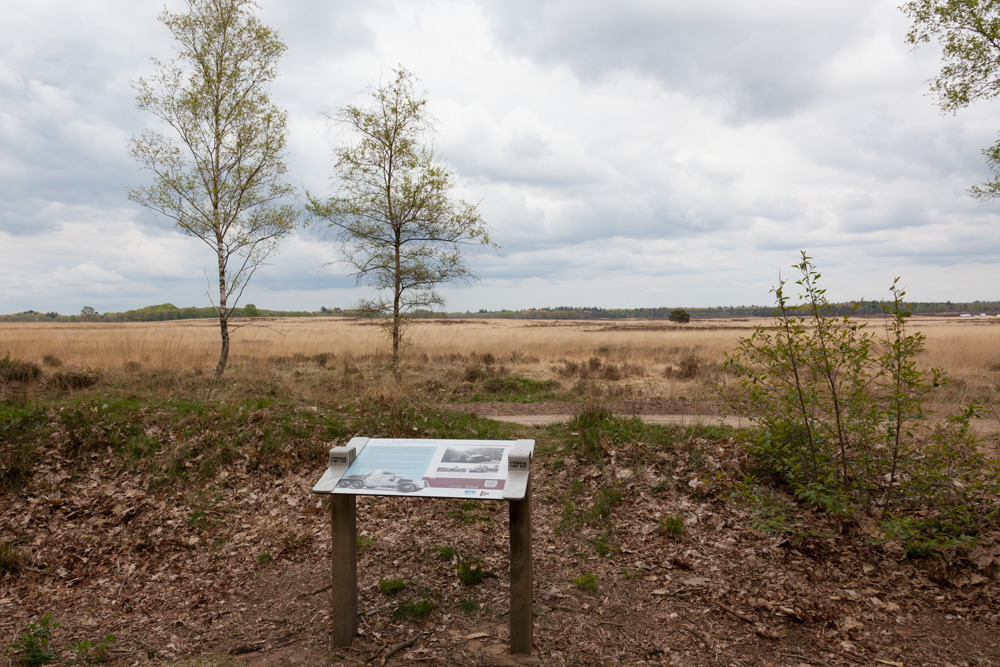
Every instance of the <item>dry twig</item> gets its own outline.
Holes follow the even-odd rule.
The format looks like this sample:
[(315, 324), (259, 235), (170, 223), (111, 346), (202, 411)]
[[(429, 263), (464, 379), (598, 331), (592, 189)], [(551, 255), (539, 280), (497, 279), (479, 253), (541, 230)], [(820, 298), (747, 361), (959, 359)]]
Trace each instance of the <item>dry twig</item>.
[(381, 664), (384, 665), (388, 659), (397, 653), (405, 649), (413, 646), (421, 637), (421, 635), (417, 635), (409, 640), (399, 643), (384, 654), (381, 660)]

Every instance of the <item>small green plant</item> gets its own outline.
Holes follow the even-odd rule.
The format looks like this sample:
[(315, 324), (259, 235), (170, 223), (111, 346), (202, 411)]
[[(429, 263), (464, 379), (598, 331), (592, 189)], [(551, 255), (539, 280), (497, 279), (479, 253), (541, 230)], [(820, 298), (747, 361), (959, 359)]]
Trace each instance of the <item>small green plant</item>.
[(433, 601), (425, 594), (423, 597), (417, 600), (410, 600), (403, 603), (395, 610), (394, 615), (397, 618), (409, 618), (418, 619), (427, 617), (433, 611), (434, 605)]
[(479, 602), (475, 600), (461, 600), (459, 604), (463, 611), (467, 613), (471, 613), (479, 610), (481, 606)]
[(595, 492), (592, 501), (591, 506), (586, 513), (584, 519), (587, 524), (595, 528), (605, 528), (610, 525), (614, 508), (616, 507), (621, 499), (621, 492), (617, 486), (609, 484), (601, 487)]
[(51, 622), (51, 615), (45, 615), (37, 622), (30, 623), (20, 634), (19, 641), (11, 644), (10, 648), (16, 653), (17, 663), (26, 667), (33, 667), (54, 662), (58, 659), (58, 655), (49, 648), (52, 632), (59, 627), (59, 623)]
[(449, 509), (447, 513), (449, 517), (456, 519), (465, 524), (471, 524), (480, 521), (486, 521), (490, 519), (486, 514), (482, 513), (483, 507), (480, 503), (472, 501), (466, 501), (461, 503), (456, 507)]
[(612, 540), (612, 531), (606, 530), (597, 537), (592, 540), (592, 544), (596, 553), (602, 556), (606, 556), (610, 555), (613, 549)]
[(100, 664), (109, 661), (110, 653), (116, 643), (116, 636), (111, 633), (107, 633), (103, 639), (94, 641), (88, 640), (82, 640), (69, 645), (69, 649), (73, 652), (73, 656), (71, 664)]
[(639, 578), (642, 576), (642, 570), (638, 568), (632, 569), (625, 567), (624, 566), (621, 570), (623, 577), (628, 580), (631, 580)]
[(202, 508), (192, 510), (189, 514), (187, 521), (188, 526), (197, 530), (205, 530), (209, 525), (209, 521), (206, 513)]
[(257, 554), (256, 560), (261, 564), (267, 564), (273, 561), (273, 555), (269, 552), (265, 551)]
[(940, 521), (931, 519), (920, 519), (913, 517), (906, 517), (901, 519), (893, 519), (883, 522), (883, 530), (887, 538), (900, 541), (907, 558), (914, 559), (925, 558), (939, 551), (952, 548), (972, 548), (975, 544), (975, 539), (962, 533), (962, 531), (950, 528)]
[(437, 554), (433, 557), (437, 560), (442, 561), (450, 561), (456, 556), (456, 551), (454, 547), (450, 546), (442, 546), (437, 549)]
[(657, 532), (662, 535), (669, 536), (678, 536), (683, 533), (684, 525), (682, 516), (679, 513), (678, 515), (662, 518), (658, 522)]
[(668, 481), (664, 479), (659, 481), (650, 489), (650, 493), (654, 494), (654, 495), (662, 493), (668, 490), (670, 485)]
[(485, 573), (480, 563), (475, 560), (462, 559), (458, 564), (457, 569), (458, 576), (463, 585), (470, 586), (478, 584), (483, 580)]
[(558, 528), (561, 532), (569, 532), (575, 527), (578, 521), (579, 517), (575, 504), (571, 499), (566, 499), (561, 512), (561, 519)]
[(375, 541), (373, 537), (359, 534), (356, 538), (356, 549), (359, 554), (366, 552), (374, 546)]
[(379, 579), (379, 588), (385, 595), (394, 596), (406, 588), (406, 581), (402, 578), (394, 578), (390, 579)]
[(602, 403), (586, 403), (583, 408), (568, 424), (568, 427), (578, 440), (571, 445), (578, 453), (596, 463), (603, 464), (605, 451), (609, 448), (608, 443), (610, 439), (604, 427), (615, 419), (612, 410)]
[(573, 581), (577, 588), (585, 592), (595, 592), (598, 590), (597, 579), (596, 575), (591, 572), (585, 572), (574, 578)]
[(750, 526), (756, 530), (774, 535), (784, 535), (798, 538), (809, 532), (804, 523), (793, 516), (796, 505), (775, 496), (768, 487), (760, 485), (754, 479), (747, 477), (734, 485), (730, 498), (734, 502), (746, 503), (752, 511)]

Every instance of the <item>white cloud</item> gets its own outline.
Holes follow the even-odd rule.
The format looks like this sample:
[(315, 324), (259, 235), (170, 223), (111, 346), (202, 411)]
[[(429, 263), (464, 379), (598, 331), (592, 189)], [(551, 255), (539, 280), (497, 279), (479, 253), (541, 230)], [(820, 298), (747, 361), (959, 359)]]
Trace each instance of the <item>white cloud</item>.
[[(983, 298), (1000, 246), (992, 209), (977, 207), (965, 190), (988, 175), (979, 150), (994, 141), (999, 128), (988, 105), (943, 118), (924, 93), (939, 64), (933, 47), (913, 55), (904, 43), (907, 21), (894, 6), (855, 0), (833, 6), (788, 0), (688, 2), (561, 0), (442, 0), (347, 2), (308, 5), (262, 0), (262, 18), (280, 32), (288, 47), (273, 89), (273, 100), (289, 112), (289, 180), (321, 197), (330, 193), (331, 145), (340, 136), (320, 112), (366, 101), (364, 90), (401, 63), (419, 76), (438, 124), (435, 145), (457, 175), (457, 196), (479, 204), (504, 252), (469, 255), (483, 282), (447, 292), (456, 308), (546, 305), (725, 305), (766, 301), (779, 269), (796, 262), (799, 249), (811, 249), (834, 290), (848, 298), (901, 274), (915, 300)], [(136, 112), (129, 81), (152, 72), (148, 57), (171, 58), (170, 33), (155, 20), (159, 7), (119, 0), (37, 1), (6, 9), (0, 40), (0, 313), (32, 308), (76, 313), (84, 303), (105, 311), (168, 301), (181, 305), (204, 304), (210, 252), (198, 242), (175, 233), (170, 223), (128, 203), (125, 187), (147, 178), (127, 157), (127, 139), (152, 121)], [(266, 309), (351, 305), (360, 294), (343, 265), (322, 266), (336, 257), (335, 244), (314, 228), (292, 236), (254, 278), (243, 299)]]

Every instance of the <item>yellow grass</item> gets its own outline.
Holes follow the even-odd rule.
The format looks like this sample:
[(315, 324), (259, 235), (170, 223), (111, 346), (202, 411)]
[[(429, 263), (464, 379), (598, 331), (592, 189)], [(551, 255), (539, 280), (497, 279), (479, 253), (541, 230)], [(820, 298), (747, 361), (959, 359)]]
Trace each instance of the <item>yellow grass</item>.
[[(706, 385), (720, 378), (718, 369), (726, 351), (733, 349), (739, 337), (749, 335), (753, 326), (767, 320), (701, 320), (682, 326), (661, 321), (583, 322), (504, 320), (416, 320), (408, 327), (404, 363), (409, 378), (455, 380), (470, 368), (487, 364), (506, 373), (541, 379), (558, 379), (566, 389), (586, 383), (588, 390), (622, 397), (703, 400), (713, 395)], [(130, 372), (135, 370), (212, 371), (219, 353), (218, 324), (208, 319), (153, 323), (0, 323), (0, 354), (43, 365), (58, 362), (77, 369)], [(298, 319), (272, 319), (233, 330), (230, 367), (235, 372), (307, 363), (335, 368), (383, 368), (389, 358), (388, 340), (379, 326), (369, 322), (336, 318)], [(915, 318), (912, 327), (927, 335), (927, 349), (921, 359), (922, 365), (944, 368), (955, 382), (947, 390), (947, 402), (957, 404), (973, 398), (993, 405), (1000, 394), (1000, 319)]]

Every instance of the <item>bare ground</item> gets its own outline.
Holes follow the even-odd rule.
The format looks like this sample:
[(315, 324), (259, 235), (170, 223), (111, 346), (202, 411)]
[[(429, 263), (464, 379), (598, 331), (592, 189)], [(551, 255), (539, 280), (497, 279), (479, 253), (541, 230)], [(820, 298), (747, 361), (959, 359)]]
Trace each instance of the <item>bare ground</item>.
[[(309, 665), (332, 664), (584, 665), (611, 664), (720, 665), (1000, 665), (1000, 587), (995, 579), (1000, 561), (998, 536), (986, 536), (973, 551), (944, 558), (906, 560), (898, 546), (875, 546), (865, 526), (837, 526), (816, 515), (804, 515), (814, 531), (794, 542), (752, 528), (750, 512), (703, 479), (728, 475), (741, 458), (730, 440), (696, 442), (707, 473), (667, 475), (664, 470), (683, 471), (694, 449), (669, 454), (662, 465), (639, 471), (608, 461), (602, 468), (566, 457), (561, 466), (536, 461), (534, 511), (535, 651), (531, 657), (507, 655), (508, 570), (506, 506), (501, 503), (387, 498), (358, 498), (361, 634), (350, 649), (331, 649), (327, 643), (331, 610), (327, 596), (329, 533), (325, 508), (309, 491), (321, 471), (302, 471), (279, 478), (247, 470), (243, 464), (201, 486), (149, 491), (149, 478), (107, 463), (97, 454), (84, 470), (53, 455), (41, 468), (32, 486), (0, 507), (0, 528), (31, 554), (28, 568), (0, 579), (0, 645), (11, 644), (28, 622), (50, 613), (61, 625), (52, 639), (56, 647), (114, 632), (118, 641), (112, 656), (117, 664), (196, 664)], [(605, 531), (566, 518), (567, 489), (574, 479), (582, 483), (584, 499), (610, 481), (623, 491)], [(455, 571), (457, 556), (479, 558), (488, 574), (483, 584), (461, 585)], [(423, 620), (396, 615), (402, 602), (425, 596), (434, 603), (434, 610)], [(408, 584), (395, 598), (379, 591), (378, 580), (399, 577)], [(663, 535), (659, 520), (682, 515), (683, 534)], [(596, 591), (575, 583), (592, 573)], [(441, 547), (453, 547), (458, 555), (440, 561)], [(544, 438), (544, 430), (525, 429), (525, 437)], [(607, 555), (598, 554), (602, 538), (608, 545)]]

